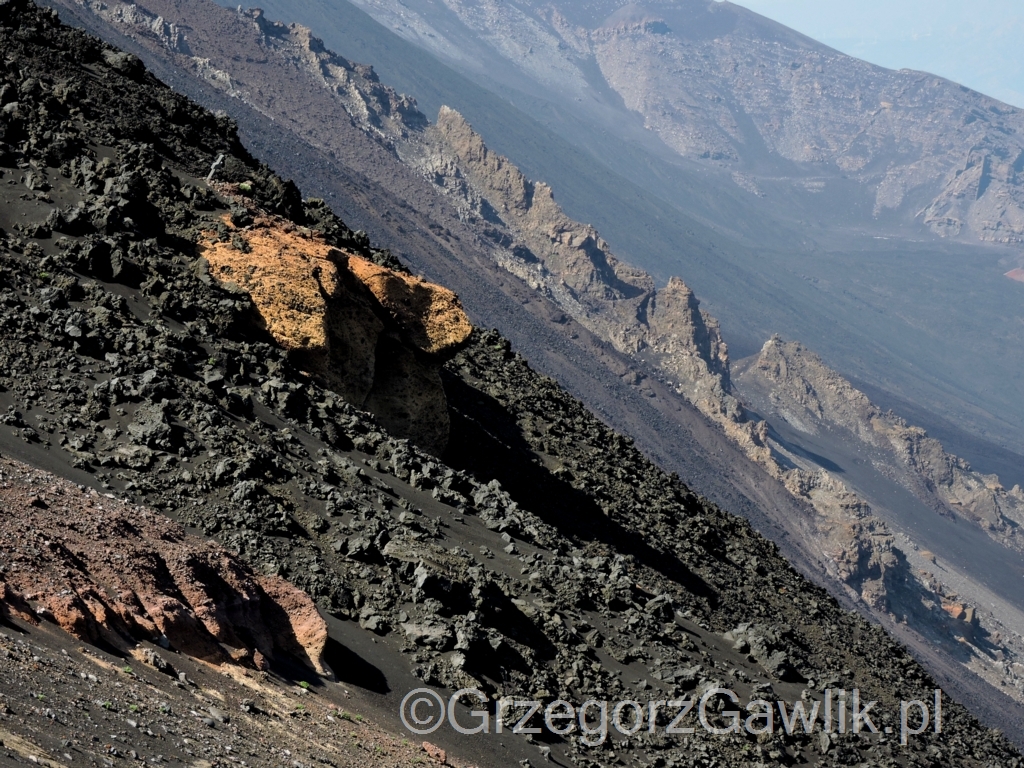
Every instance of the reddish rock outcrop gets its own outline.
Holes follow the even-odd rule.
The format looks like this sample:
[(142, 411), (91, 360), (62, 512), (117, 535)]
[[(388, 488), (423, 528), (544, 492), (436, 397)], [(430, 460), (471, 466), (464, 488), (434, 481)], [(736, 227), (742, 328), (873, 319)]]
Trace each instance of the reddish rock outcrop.
[(278, 577), (259, 576), (225, 549), (187, 533), (181, 526), (156, 512), (80, 489), (71, 483), (7, 459), (0, 459), (0, 550), (5, 566), (0, 583), (0, 604), (5, 615), (50, 620), (83, 641), (129, 650), (139, 640), (165, 641), (176, 650), (215, 664), (251, 658), (258, 654), (272, 659), (284, 653), (305, 663), (319, 674), (331, 674), (321, 659), (327, 640), (326, 625), (308, 596)]

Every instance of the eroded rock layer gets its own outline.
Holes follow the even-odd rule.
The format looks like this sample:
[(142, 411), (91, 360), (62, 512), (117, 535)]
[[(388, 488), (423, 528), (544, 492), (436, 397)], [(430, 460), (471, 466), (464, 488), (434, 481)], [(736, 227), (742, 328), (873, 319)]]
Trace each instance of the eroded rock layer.
[(189, 534), (161, 513), (81, 489), (66, 481), (6, 458), (0, 458), (0, 541), (5, 542), (1, 601), (7, 611), (24, 618), (38, 617), (49, 620), (83, 641), (130, 651), (140, 639), (154, 641), (213, 664), (233, 661), (264, 668), (268, 660), (283, 655), (301, 660), (319, 674), (330, 674), (322, 659), (328, 630), (309, 597), (279, 577), (258, 575), (222, 547)]
[(995, 475), (984, 475), (972, 470), (968, 462), (946, 452), (940, 442), (890, 411), (883, 411), (847, 380), (826, 365), (819, 356), (799, 342), (787, 342), (776, 336), (765, 343), (755, 363), (745, 370), (744, 379), (759, 390), (765, 392), (773, 408), (798, 430), (811, 434), (827, 431), (844, 431), (851, 439), (882, 450), (891, 456), (903, 479), (920, 497), (937, 503), (949, 513), (963, 517), (989, 530), (1000, 539), (1020, 548), (1015, 533), (1024, 521), (1024, 492), (1017, 485), (1007, 491)]

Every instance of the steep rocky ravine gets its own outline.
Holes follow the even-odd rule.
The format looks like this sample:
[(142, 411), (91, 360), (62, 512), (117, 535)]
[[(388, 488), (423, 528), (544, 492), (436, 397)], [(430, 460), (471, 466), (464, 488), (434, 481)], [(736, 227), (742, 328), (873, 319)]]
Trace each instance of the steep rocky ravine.
[[(942, 611), (921, 612), (915, 604), (923, 592), (927, 603), (941, 605), (941, 596), (931, 595), (930, 580), (915, 575), (885, 522), (873, 512), (870, 504), (834, 472), (824, 467), (794, 461), (769, 438), (768, 424), (751, 416), (732, 385), (727, 348), (714, 318), (700, 310), (696, 298), (681, 280), (673, 277), (664, 289), (656, 290), (649, 275), (618, 261), (593, 229), (572, 221), (558, 208), (547, 185), (530, 182), (505, 158), (491, 152), (458, 113), (443, 109), (436, 126), (429, 127), (417, 161), (445, 192), (465, 202), (465, 216), (475, 216), (499, 229), (512, 245), (501, 257), (502, 264), (558, 303), (570, 315), (635, 359), (639, 369), (659, 373), (794, 495), (809, 502), (818, 514), (810, 523), (831, 575), (851, 588), (871, 608), (882, 613), (915, 615), (933, 630), (959, 638), (964, 626), (947, 627)], [(900, 480), (916, 494), (942, 504), (1012, 539), (1019, 517), (1020, 489), (1003, 492), (996, 477), (978, 477), (963, 461), (945, 453), (939, 443), (890, 415), (870, 422), (877, 435), (872, 445), (885, 441), (906, 469)], [(779, 398), (816, 388), (798, 377), (795, 364), (780, 366), (765, 359), (776, 347), (769, 341), (756, 368), (767, 379), (765, 391), (780, 386)], [(845, 388), (831, 387), (828, 405), (839, 415), (863, 410), (869, 420), (882, 414), (847, 384)]]
[[(192, 81), (179, 79), (181, 72), (190, 71), (202, 86), (190, 92), (209, 100), (211, 86), (228, 95), (226, 108), (246, 118), (249, 136), (277, 158), (268, 136), (287, 144), (277, 126), (285, 125), (307, 142), (296, 172), (324, 164), (333, 172), (359, 171), (326, 189), (332, 203), (356, 207), (356, 216), (370, 216), (379, 235), (388, 237), (411, 261), (459, 289), (477, 317), (501, 326), (518, 347), (618, 427), (636, 437), (645, 451), (678, 471), (703, 493), (757, 521), (761, 530), (793, 546), (786, 551), (807, 572), (817, 573), (821, 553), (797, 531), (806, 512), (781, 486), (750, 461), (666, 382), (637, 370), (633, 359), (604, 340), (616, 328), (598, 315), (623, 297), (602, 300), (600, 284), (587, 297), (587, 310), (555, 281), (549, 281), (558, 298), (536, 292), (537, 272), (520, 264), (520, 256), (530, 252), (522, 237), (533, 236), (473, 214), (473, 204), (457, 194), (439, 196), (436, 175), (423, 176), (420, 162), (443, 150), (424, 117), (410, 108), (411, 102), (379, 82), (372, 68), (350, 62), (328, 50), (302, 26), (270, 22), (262, 12), (228, 10), (202, 0), (181, 5), (155, 0), (143, 6), (117, 3), (85, 4), (94, 15), (74, 16), (120, 42), (134, 44), (157, 65), (172, 64), (165, 72), (188, 91)], [(565, 232), (567, 243), (558, 245), (567, 259), (586, 272), (590, 250), (607, 265), (617, 263), (593, 230), (570, 221), (549, 196), (543, 216), (531, 215), (539, 221), (549, 215)], [(674, 281), (659, 297), (664, 307), (677, 295), (681, 305), (671, 313), (685, 339), (670, 359), (685, 369), (707, 367), (701, 357), (687, 353), (688, 327), (714, 323), (696, 308), (694, 296)], [(653, 305), (643, 297), (654, 283), (633, 269), (643, 295), (622, 302), (624, 322), (632, 310), (648, 311)], [(447, 110), (453, 128), (486, 151), (465, 122)], [(370, 194), (364, 185), (368, 177), (387, 187), (391, 196)], [(717, 330), (711, 326), (700, 333), (706, 346), (716, 343)], [(629, 336), (653, 335), (627, 322)], [(684, 369), (691, 382), (715, 382)], [(638, 341), (631, 337), (618, 345), (631, 352)], [(250, 108), (269, 118), (254, 125)], [(293, 160), (289, 151), (278, 156), (283, 164)], [(260, 50), (258, 60), (240, 52)], [(515, 170), (520, 188), (529, 183)], [(618, 264), (627, 280), (631, 268)], [(541, 249), (552, 240), (541, 235)]]
[[(810, 521), (820, 537), (817, 545), (832, 573), (875, 609), (885, 610), (885, 570), (900, 567), (884, 524), (869, 516), (870, 507), (833, 474), (782, 466), (768, 447), (766, 425), (748, 419), (730, 387), (727, 351), (715, 319), (700, 310), (692, 291), (677, 277), (657, 291), (650, 275), (617, 259), (596, 231), (565, 216), (547, 185), (529, 180), (506, 158), (492, 152), (458, 113), (444, 108), (431, 126), (410, 101), (380, 83), (370, 68), (354, 64), (326, 49), (306, 27), (270, 22), (257, 10), (242, 13), (258, 32), (258, 43), (267, 54), (284, 54), (298, 72), (311, 74), (315, 83), (337, 98), (353, 122), (389, 151), (396, 152), (452, 199), (462, 218), (474, 226), (489, 257), (543, 295), (575, 321), (661, 377), (715, 423), (754, 460), (796, 496), (811, 503), (823, 519)], [(232, 74), (211, 67), (189, 50), (179, 29), (142, 8), (114, 3), (92, 9), (122, 28), (130, 29), (172, 51), (177, 62), (195, 69), (207, 82), (280, 119), (291, 119), (263, 97), (251, 73)], [(310, 135), (313, 144), (333, 146), (327, 136)], [(307, 119), (301, 130), (309, 134)]]
[[(672, 163), (671, 152), (635, 112), (623, 112), (617, 93), (589, 91), (580, 103), (562, 93), (546, 110), (528, 99), (508, 98), (590, 154), (585, 161), (538, 126), (535, 143), (523, 134), (535, 125), (529, 118), (515, 119), (461, 81), (448, 83), (442, 66), (372, 23), (343, 0), (322, 0), (314, 7), (271, 2), (266, 17), (308, 24), (336, 50), (377, 65), (385, 81), (425, 100), (431, 118), (445, 102), (463, 111), (493, 147), (514, 159), (531, 177), (548, 181), (573, 218), (594, 223), (622, 256), (662, 279), (680, 273), (748, 354), (774, 332), (803, 339), (865, 383), (931, 411), (918, 421), (934, 431), (940, 418), (1009, 448), (1020, 440), (1018, 396), (1012, 383), (1018, 361), (1015, 289), (996, 276), (1018, 265), (1019, 249), (966, 246), (973, 236), (956, 238), (960, 245), (942, 244), (913, 221), (942, 181), (932, 171), (966, 183), (959, 205), (986, 209), (976, 220), (984, 227), (1006, 214), (1005, 234), (1014, 225), (1015, 157), (1012, 135), (1018, 116), (982, 96), (919, 73), (886, 72), (840, 55), (737, 7), (695, 0), (651, 6), (608, 20), (621, 3), (595, 3), (549, 15), (544, 4), (521, 2), (501, 5), (370, 2), (371, 13), (390, 5), (412, 27), (427, 17), (449, 19), (435, 34), (468, 36), (459, 56), (479, 56), (481, 38), (542, 35), (555, 47), (528, 42), (524, 61), (538, 66), (582, 56), (587, 74), (581, 84), (600, 82), (591, 36), (622, 33), (616, 53), (681, 55), (682, 86), (662, 70), (634, 89), (655, 104), (664, 95), (666, 121), (689, 114), (682, 90), (703, 104), (691, 114), (695, 122), (739, 119), (738, 163), (710, 157)], [(352, 101), (354, 118), (332, 111), (312, 95), (321, 57), (287, 50), (288, 85), (260, 86), (258, 70), (277, 71), (283, 47), (264, 28), (251, 44), (243, 24), (230, 23), (233, 8), (218, 19), (198, 0), (176, 3), (154, 0), (133, 5), (139, 21), (127, 26), (127, 5), (52, 1), (95, 21), (102, 12), (124, 33), (172, 63), (168, 82), (240, 118), (249, 104), (340, 158), (351, 159), (359, 142), (329, 139), (377, 100), (349, 70), (346, 99), (355, 86), (364, 96)], [(259, 149), (321, 196), (330, 197), (305, 168), (318, 162), (311, 156), (291, 163), (292, 150), (274, 156), (265, 145)], [(963, 306), (956, 299), (965, 283), (985, 294), (976, 309)], [(979, 466), (986, 461), (954, 433), (946, 438)], [(607, 164), (621, 177), (604, 185), (589, 172)], [(653, 196), (669, 206), (639, 216), (631, 201), (643, 207)], [(474, 313), (480, 306), (441, 272), (428, 273), (458, 290)], [(509, 69), (504, 50), (493, 52), (494, 78)], [(383, 167), (379, 155), (355, 167), (370, 176)], [(865, 257), (879, 265), (860, 280), (855, 276)], [(198, 62), (170, 50), (181, 38)], [(393, 227), (360, 218), (361, 226), (382, 233)], [(744, 229), (749, 249), (731, 239), (735, 228)], [(189, 88), (189, 71), (212, 75)], [(935, 311), (933, 281), (948, 312)], [(391, 221), (410, 232), (403, 209)], [(929, 103), (942, 118), (921, 120)], [(966, 156), (983, 145), (984, 163)], [(434, 255), (416, 262), (419, 270), (436, 263)], [(896, 242), (870, 237), (875, 234), (913, 239)], [(598, 103), (604, 115), (579, 115)], [(432, 76), (410, 72), (413, 60)], [(211, 96), (226, 74), (231, 85)], [(445, 221), (444, 228), (460, 239), (463, 233)], [(939, 370), (948, 387), (928, 378)], [(470, 14), (466, 28), (454, 16)], [(878, 310), (862, 314), (863, 301)], [(712, 235), (700, 223), (714, 222)]]

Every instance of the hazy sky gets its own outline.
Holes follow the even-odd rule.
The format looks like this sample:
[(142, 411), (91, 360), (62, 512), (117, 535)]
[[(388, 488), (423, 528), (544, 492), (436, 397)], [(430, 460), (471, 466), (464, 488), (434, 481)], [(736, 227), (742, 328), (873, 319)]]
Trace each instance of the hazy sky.
[(1024, 107), (1024, 0), (732, 0), (737, 4), (780, 22), (841, 51), (886, 67), (919, 69), (943, 76), (1019, 107)]

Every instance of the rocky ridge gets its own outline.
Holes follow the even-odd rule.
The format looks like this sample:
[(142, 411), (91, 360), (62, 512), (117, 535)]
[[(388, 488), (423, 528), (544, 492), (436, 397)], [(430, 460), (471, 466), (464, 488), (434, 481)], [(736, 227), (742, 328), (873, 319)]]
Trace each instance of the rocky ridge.
[[(405, 668), (438, 687), (473, 681), (495, 694), (615, 697), (639, 688), (666, 697), (732, 680), (742, 696), (819, 697), (822, 687), (855, 685), (887, 708), (876, 722), (895, 725), (893, 704), (901, 697), (926, 697), (936, 683), (882, 630), (846, 612), (784, 563), (776, 547), (657, 468), (550, 380), (537, 375), (497, 333), (476, 332), (445, 368), (444, 378), (453, 435), (441, 460), (382, 429), (376, 420), (307, 376), (265, 330), (248, 295), (201, 277), (199, 245), (230, 205), (202, 180), (220, 156), (224, 183), (249, 184), (260, 207), (373, 259), (387, 260), (259, 165), (241, 148), (231, 126), (172, 94), (125, 57), (22, 2), (0, 6), (0, 37), (9, 56), (2, 75), (25, 95), (3, 118), (5, 200), (24, 202), (25, 221), (2, 221), (3, 326), (0, 402), (6, 409), (2, 448), (47, 463), (119, 497), (138, 499), (210, 535), (260, 573), (288, 576), (354, 637), (372, 633), (371, 659), (393, 677)], [(903, 752), (887, 738), (775, 736), (769, 743), (737, 738), (638, 739), (615, 747), (645, 762), (735, 762), (745, 755), (776, 764), (824, 753), (843, 760), (887, 764), (945, 758), (963, 766), (1018, 759), (1008, 744), (950, 701), (941, 734), (928, 733)], [(38, 227), (75, 196), (103, 218), (85, 218), (77, 235)], [(606, 765), (609, 757), (571, 742), (554, 743), (553, 756)], [(116, 183), (93, 187), (87, 160)], [(58, 85), (78, 94), (68, 106), (52, 95)], [(206, 137), (206, 143), (187, 142), (187, 130)], [(3, 679), (6, 694), (22, 679)]]
[(826, 470), (810, 471), (782, 465), (769, 445), (766, 423), (752, 420), (731, 389), (728, 350), (715, 319), (701, 309), (692, 291), (678, 278), (672, 278), (664, 289), (656, 290), (651, 276), (616, 259), (608, 246), (591, 227), (572, 221), (560, 210), (548, 186), (529, 181), (508, 159), (492, 153), (458, 113), (443, 109), (436, 126), (427, 129), (425, 142), (414, 150), (420, 167), (446, 193), (464, 201), (464, 215), (479, 217), (496, 229), (494, 240), (508, 243), (495, 257), (509, 270), (549, 297), (583, 325), (635, 359), (641, 369), (666, 378), (673, 387), (716, 424), (754, 460), (782, 482), (792, 494), (808, 501), (821, 517), (811, 522), (832, 574), (875, 610), (888, 611), (886, 580), (903, 567), (886, 524), (871, 515), (870, 506)]
[(529, 180), (506, 158), (490, 151), (472, 127), (456, 111), (444, 108), (439, 115), (437, 124), (425, 130), (423, 142), (404, 148), (413, 163), (446, 194), (457, 199), (463, 216), (479, 221), (494, 242), (493, 259), (551, 300), (571, 317), (622, 352), (661, 371), (677, 391), (718, 424), (753, 457), (759, 457), (767, 449), (760, 427), (744, 420), (741, 405), (730, 392), (728, 351), (715, 318), (700, 309), (696, 296), (680, 278), (672, 277), (664, 288), (658, 290), (649, 274), (616, 258), (608, 245), (591, 226), (571, 220), (559, 207), (549, 186)]
[(902, 480), (920, 496), (950, 515), (958, 515), (989, 530), (999, 541), (1020, 548), (1015, 532), (1024, 520), (1024, 494), (1018, 485), (1006, 491), (995, 475), (982, 475), (972, 470), (968, 462), (946, 452), (940, 442), (890, 411), (883, 411), (802, 344), (775, 337), (766, 342), (756, 360), (743, 371), (742, 378), (754, 390), (765, 394), (771, 407), (798, 430), (812, 434), (822, 430), (842, 430), (852, 439), (882, 450), (894, 460), (887, 465), (889, 473), (895, 468)]
[[(416, 107), (415, 100), (381, 83), (372, 66), (352, 62), (329, 50), (306, 26), (270, 21), (259, 8), (245, 9), (239, 6), (239, 15), (254, 34), (252, 44), (267, 52), (286, 52), (290, 67), (303, 75), (295, 79), (299, 97), (307, 86), (304, 75), (312, 75), (319, 86), (327, 88), (343, 107), (348, 119), (388, 149), (393, 149), (394, 141), (426, 126), (427, 120)], [(211, 86), (261, 111), (269, 113), (258, 79), (220, 68), (212, 59), (197, 54), (189, 43), (189, 29), (175, 22), (166, 22), (162, 10), (173, 16), (173, 4), (164, 9), (161, 1), (144, 6), (117, 1), (110, 3), (93, 0), (72, 0), (73, 2), (118, 28), (128, 30), (167, 51), (178, 64), (186, 67)], [(331, 148), (331, 125), (324, 123), (320, 128), (319, 147)], [(286, 113), (273, 116), (294, 124), (299, 125), (299, 116), (288, 117)]]
[(413, 163), (446, 194), (456, 198), (462, 216), (476, 219), (496, 245), (492, 255), (502, 266), (548, 297), (581, 324), (629, 355), (651, 354), (681, 379), (690, 399), (695, 402), (719, 395), (702, 393), (696, 388), (717, 375), (727, 374), (728, 356), (716, 320), (700, 310), (692, 291), (677, 277), (659, 292), (649, 274), (614, 257), (609, 246), (592, 227), (570, 219), (557, 204), (550, 186), (528, 180), (510, 160), (491, 151), (458, 112), (444, 107), (436, 123), (425, 131), (422, 143), (404, 148)]
[[(1019, 525), (1021, 493), (1020, 488), (1004, 489), (996, 476), (975, 473), (967, 462), (946, 452), (940, 442), (890, 411), (883, 411), (803, 344), (775, 337), (766, 342), (759, 355), (743, 361), (735, 380), (746, 401), (766, 416), (773, 416), (799, 432), (825, 441), (836, 440), (868, 461), (875, 472), (908, 490), (930, 512), (979, 528), (1002, 547), (1021, 551), (1016, 531)], [(959, 622), (983, 626), (996, 640), (997, 651), (977, 652), (967, 665), (993, 684), (1014, 691), (1018, 697), (1022, 688), (1016, 666), (1024, 651), (1020, 609), (965, 578), (962, 563), (948, 562), (949, 551), (937, 558), (908, 523), (897, 541), (932, 594), (926, 601), (942, 609)], [(774, 448), (794, 462), (806, 466), (806, 459), (786, 449), (777, 434), (771, 441)], [(970, 641), (972, 634), (954, 631), (954, 636)], [(955, 526), (950, 534), (960, 537)], [(862, 475), (858, 481), (872, 483)]]

